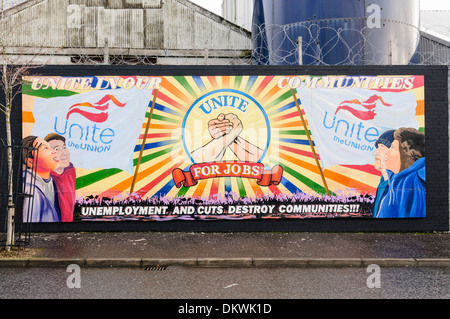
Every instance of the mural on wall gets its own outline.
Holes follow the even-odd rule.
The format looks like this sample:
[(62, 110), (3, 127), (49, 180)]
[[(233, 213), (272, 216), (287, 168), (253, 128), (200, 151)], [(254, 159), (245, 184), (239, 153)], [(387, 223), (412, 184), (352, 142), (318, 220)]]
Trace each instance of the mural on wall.
[[(26, 222), (123, 221), (211, 220), (332, 218), (401, 218), (426, 216), (425, 181), (424, 76), (317, 76), (301, 75), (297, 76), (113, 76), (79, 77), (43, 76), (25, 77), (23, 89), (23, 144), (33, 147), (24, 163), (27, 192), (35, 194), (24, 206), (32, 205), (32, 214), (23, 217)], [(35, 177), (35, 185), (28, 180)]]

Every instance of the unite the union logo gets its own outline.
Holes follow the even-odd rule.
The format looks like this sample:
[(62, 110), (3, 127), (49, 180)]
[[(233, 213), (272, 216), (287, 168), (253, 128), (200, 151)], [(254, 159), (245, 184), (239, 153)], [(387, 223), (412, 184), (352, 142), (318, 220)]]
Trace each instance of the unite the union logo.
[[(110, 104), (110, 101), (117, 106), (122, 108), (125, 107), (126, 103), (122, 103), (115, 98), (114, 95), (110, 95), (106, 95), (96, 103), (84, 102), (75, 104), (70, 107), (66, 117), (67, 121), (72, 114), (79, 114), (91, 121), (97, 123), (102, 123), (108, 120), (108, 112)], [(94, 110), (98, 111), (100, 112), (95, 112)]]
[(53, 131), (66, 138), (68, 147), (74, 149), (79, 149), (84, 151), (101, 153), (109, 151), (114, 140), (116, 133), (114, 129), (108, 125), (111, 109), (114, 105), (122, 109), (127, 105), (121, 102), (112, 94), (105, 94), (101, 99), (96, 102), (90, 102), (88, 98), (83, 102), (76, 103), (68, 107), (67, 115), (62, 114), (62, 120), (56, 115), (54, 121)]
[(220, 89), (205, 94), (196, 100), (187, 111), (182, 123), (181, 132), (184, 151), (192, 163), (188, 171), (176, 169), (172, 172), (175, 184), (180, 188), (183, 184), (186, 188), (197, 184), (197, 180), (202, 179), (224, 177), (232, 177), (255, 178), (260, 186), (276, 185), (280, 183), (283, 171), (282, 167), (277, 165), (270, 169), (266, 169), (262, 162), (270, 146), (271, 138), (271, 128), (267, 113), (259, 102), (245, 92), (232, 89)]

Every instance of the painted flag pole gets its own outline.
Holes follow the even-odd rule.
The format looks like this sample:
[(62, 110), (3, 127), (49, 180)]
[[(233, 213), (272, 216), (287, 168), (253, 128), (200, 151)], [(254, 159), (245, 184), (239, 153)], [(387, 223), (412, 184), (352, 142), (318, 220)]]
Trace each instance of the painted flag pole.
[(330, 196), (330, 192), (325, 178), (317, 155), (315, 151), (309, 131), (307, 127), (306, 122), (301, 111), (300, 106), (299, 104), (294, 90), (291, 87), (291, 92), (293, 96), (296, 106), (302, 122), (304, 129), (305, 127), (305, 132), (307, 136), (311, 149), (322, 179), (324, 186), (328, 195), (329, 196)]
[(147, 136), (149, 129), (153, 112), (157, 97), (158, 89), (155, 89), (152, 103), (151, 108), (147, 122), (145, 131), (138, 159), (135, 171), (132, 182), (130, 193), (130, 195), (133, 194), (136, 181), (138, 173), (141, 160), (146, 142)]

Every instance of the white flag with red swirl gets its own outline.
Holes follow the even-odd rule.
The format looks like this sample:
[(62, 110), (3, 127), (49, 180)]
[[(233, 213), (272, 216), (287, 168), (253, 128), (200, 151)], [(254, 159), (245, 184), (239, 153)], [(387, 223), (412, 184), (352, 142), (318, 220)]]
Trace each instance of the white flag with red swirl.
[(48, 133), (56, 133), (66, 138), (66, 146), (70, 153), (71, 161), (75, 167), (89, 169), (104, 168), (102, 169), (117, 168), (133, 174), (133, 153), (144, 123), (146, 112), (152, 97), (152, 91), (133, 89), (102, 90), (73, 95), (69, 97), (59, 97), (47, 99), (37, 99), (34, 105), (33, 114), (36, 122), (30, 134), (44, 138)]
[(297, 90), (299, 98), (304, 109), (315, 145), (318, 151), (324, 169), (334, 165), (362, 165), (374, 163), (375, 142), (380, 135), (386, 131), (403, 127), (419, 129), (419, 123), (415, 117), (417, 102), (413, 92), (382, 92), (373, 90), (356, 88), (344, 89), (333, 88), (329, 89), (302, 89)]

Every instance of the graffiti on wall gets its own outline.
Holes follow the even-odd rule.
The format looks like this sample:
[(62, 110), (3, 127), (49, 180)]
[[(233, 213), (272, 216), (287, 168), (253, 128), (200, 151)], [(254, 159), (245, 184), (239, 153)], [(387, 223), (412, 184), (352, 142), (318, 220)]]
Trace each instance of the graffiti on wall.
[(45, 76), (25, 77), (23, 89), (23, 143), (34, 148), (24, 163), (26, 191), (35, 195), (24, 203), (33, 207), (31, 216), (23, 216), (26, 222), (122, 221), (212, 220), (335, 218), (401, 218), (426, 216), (425, 177), (424, 76), (318, 76), (300, 75), (294, 76), (105, 76), (79, 77)]

